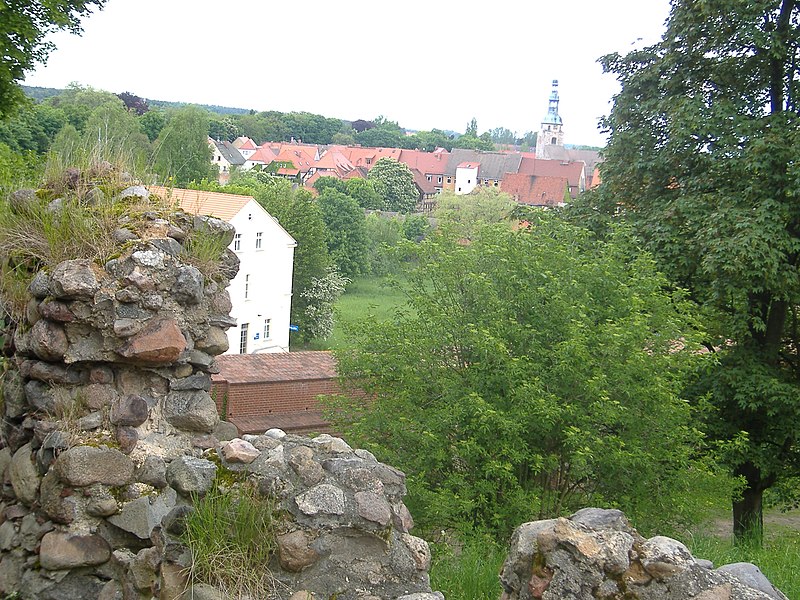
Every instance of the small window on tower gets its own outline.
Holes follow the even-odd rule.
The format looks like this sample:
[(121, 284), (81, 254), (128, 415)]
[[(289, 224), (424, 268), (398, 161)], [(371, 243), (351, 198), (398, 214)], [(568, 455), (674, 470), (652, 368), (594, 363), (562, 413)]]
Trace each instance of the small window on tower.
[(551, 144), (553, 145), (557, 144), (557, 139), (558, 138), (554, 137), (552, 138), (551, 139)]

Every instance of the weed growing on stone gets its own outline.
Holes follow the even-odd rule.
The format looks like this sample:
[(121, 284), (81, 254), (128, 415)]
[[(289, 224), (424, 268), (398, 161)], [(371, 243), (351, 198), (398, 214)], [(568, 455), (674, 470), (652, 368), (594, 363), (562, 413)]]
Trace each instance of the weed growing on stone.
[(187, 263), (195, 267), (208, 279), (217, 279), (220, 275), (221, 258), (227, 247), (223, 238), (213, 232), (201, 229), (192, 231), (184, 243), (181, 258)]
[(191, 582), (196, 583), (206, 583), (218, 589), (224, 597), (239, 598), (245, 597), (260, 598), (273, 597), (277, 583), (269, 570), (268, 565), (276, 547), (276, 537), (274, 521), (274, 504), (272, 500), (260, 495), (252, 484), (246, 482), (228, 489), (223, 488), (216, 483), (204, 497), (194, 499), (194, 509), (186, 519), (183, 541), (192, 552)]

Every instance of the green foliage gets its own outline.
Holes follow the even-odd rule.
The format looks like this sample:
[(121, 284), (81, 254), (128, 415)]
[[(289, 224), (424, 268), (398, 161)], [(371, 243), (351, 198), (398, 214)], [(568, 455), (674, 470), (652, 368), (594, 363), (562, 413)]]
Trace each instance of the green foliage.
[(322, 176), (314, 182), (313, 186), (316, 191), (321, 194), (327, 189), (331, 189), (338, 192), (346, 194), (347, 192), (347, 187), (346, 182), (338, 178), (330, 176)]
[[(636, 520), (654, 527), (697, 517), (699, 490), (710, 496), (726, 485), (712, 477), (706, 467), (692, 458), (702, 438), (692, 427), (689, 407), (678, 395), (687, 367), (700, 358), (691, 352), (691, 320), (681, 293), (665, 294), (666, 283), (647, 256), (638, 256), (622, 231), (607, 243), (599, 243), (548, 214), (527, 231), (512, 231), (504, 227), (486, 227), (467, 245), (452, 237), (432, 236), (414, 248), (418, 268), (409, 275), (409, 311), (399, 312), (391, 322), (361, 322), (349, 350), (337, 352), (341, 375), (375, 399), (368, 406), (339, 399), (336, 428), (408, 474), (408, 504), (423, 526), (490, 530), (505, 535), (516, 525), (532, 518), (559, 515), (589, 504), (619, 506)], [(678, 339), (684, 340), (684, 349), (675, 348)]]
[(167, 123), (160, 133), (155, 143), (154, 168), (161, 180), (179, 186), (185, 186), (188, 182), (211, 178), (215, 176), (211, 162), (212, 151), (208, 144), (208, 113), (198, 107), (188, 106), (178, 109), (169, 115)]
[(24, 187), (33, 177), (35, 167), (39, 161), (36, 156), (31, 153), (27, 153), (23, 155), (15, 152), (5, 144), (0, 141), (0, 197), (4, 197), (11, 192), (17, 189)]
[(166, 116), (164, 112), (160, 110), (150, 110), (139, 117), (139, 123), (141, 131), (145, 134), (150, 142), (155, 141), (166, 123)]
[(330, 266), (325, 276), (321, 278), (314, 278), (310, 286), (301, 292), (305, 305), (304, 321), (305, 325), (305, 333), (307, 337), (323, 340), (328, 338), (332, 333), (334, 324), (334, 304), (344, 292), (346, 287), (350, 280), (340, 274), (334, 266)]
[(510, 225), (513, 221), (512, 216), (517, 205), (509, 195), (495, 188), (478, 186), (471, 194), (456, 195), (453, 191), (442, 191), (437, 197), (437, 202), (433, 215), (442, 227), (449, 228), (466, 238), (470, 238), (486, 224), (506, 223)]
[(327, 240), (329, 254), (340, 273), (345, 277), (350, 278), (366, 272), (367, 266), (367, 238), (364, 212), (351, 197), (331, 189), (325, 189), (319, 196), (317, 203), (321, 211), (322, 217), (329, 233)]
[(507, 554), (507, 549), (500, 546), (490, 538), (469, 538), (463, 546), (455, 549), (443, 543), (434, 544), (432, 548), (432, 560), (430, 572), (431, 588), (442, 592), (448, 600), (495, 600), (501, 596), (502, 591), (499, 580), (498, 574)]
[(368, 177), (378, 195), (383, 198), (383, 209), (405, 213), (413, 211), (419, 198), (419, 192), (414, 182), (413, 174), (407, 165), (396, 160), (384, 157), (378, 160), (369, 172)]
[(368, 243), (368, 256), (367, 260), (369, 271), (372, 275), (383, 276), (396, 272), (399, 268), (396, 255), (394, 251), (403, 237), (403, 225), (399, 219), (386, 216), (379, 213), (370, 213), (366, 218), (365, 224)]
[(6, 118), (17, 104), (21, 103), (23, 96), (19, 83), (37, 62), (43, 63), (54, 47), (52, 43), (45, 41), (47, 35), (59, 30), (68, 30), (74, 33), (80, 33), (80, 19), (90, 14), (94, 7), (101, 9), (106, 0), (53, 0), (46, 2), (19, 0), (12, 3), (3, 3), (0, 7), (0, 45), (3, 49), (3, 58), (0, 62), (0, 118)]
[(276, 537), (273, 518), (274, 504), (272, 500), (259, 495), (254, 486), (248, 482), (241, 482), (225, 490), (216, 482), (205, 496), (193, 499), (193, 511), (185, 518), (185, 530), (182, 539), (192, 552), (191, 578), (194, 583), (203, 582), (218, 588), (226, 598), (255, 597), (260, 598), (273, 597), (276, 584), (267, 566), (276, 548)]
[[(709, 318), (706, 345), (718, 358), (698, 375), (697, 399), (705, 405), (706, 428), (717, 440), (720, 457), (747, 482), (742, 498), (734, 502), (734, 520), (738, 535), (754, 536), (761, 530), (761, 494), (783, 477), (800, 474), (800, 404), (794, 400), (800, 391), (800, 363), (796, 308), (800, 303), (798, 260), (800, 245), (800, 212), (797, 201), (800, 190), (800, 121), (797, 116), (798, 85), (794, 63), (800, 44), (800, 5), (793, 1), (773, 0), (758, 2), (674, 2), (662, 43), (623, 56), (612, 54), (600, 60), (607, 72), (615, 73), (623, 86), (604, 124), (611, 134), (601, 167), (603, 185), (598, 193), (582, 198), (571, 211), (575, 219), (599, 228), (617, 217), (627, 219), (668, 276), (687, 288)], [(733, 438), (744, 443), (731, 450)]]
[(403, 234), (406, 239), (414, 241), (419, 241), (425, 237), (430, 229), (430, 224), (428, 218), (423, 215), (407, 215), (403, 222)]
[(376, 190), (373, 181), (360, 178), (351, 178), (345, 182), (345, 188), (344, 193), (355, 199), (359, 206), (365, 209), (371, 209), (380, 210), (385, 208), (385, 201)]
[(215, 279), (220, 276), (220, 261), (227, 247), (224, 239), (210, 230), (193, 230), (182, 245), (182, 261), (195, 266), (206, 278)]
[(694, 556), (710, 560), (717, 566), (739, 562), (750, 562), (757, 565), (771, 583), (780, 590), (788, 598), (800, 598), (800, 580), (797, 576), (797, 566), (800, 562), (800, 541), (796, 530), (786, 529), (773, 536), (768, 536), (762, 546), (757, 542), (753, 544), (732, 544), (731, 541), (707, 536), (695, 536), (684, 540)]

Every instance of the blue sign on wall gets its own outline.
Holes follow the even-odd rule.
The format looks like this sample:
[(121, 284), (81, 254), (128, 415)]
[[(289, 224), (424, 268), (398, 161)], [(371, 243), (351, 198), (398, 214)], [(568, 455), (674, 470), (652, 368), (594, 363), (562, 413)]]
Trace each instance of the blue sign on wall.
[(253, 339), (255, 340), (259, 340), (260, 339), (260, 335), (259, 332), (256, 332), (254, 335)]
[(290, 324), (289, 328), (291, 332), (292, 331), (299, 331), (299, 326)]

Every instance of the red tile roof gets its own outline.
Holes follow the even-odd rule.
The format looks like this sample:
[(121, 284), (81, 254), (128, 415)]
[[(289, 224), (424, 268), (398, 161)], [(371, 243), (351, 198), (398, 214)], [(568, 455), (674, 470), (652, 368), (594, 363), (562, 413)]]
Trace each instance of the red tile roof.
[(276, 153), (270, 148), (266, 145), (262, 145), (257, 149), (255, 153), (250, 156), (248, 160), (255, 162), (260, 162), (264, 164), (268, 164), (272, 162), (276, 157)]
[(331, 352), (323, 351), (305, 351), (301, 352), (224, 355), (218, 356), (215, 361), (220, 373), (213, 375), (213, 381), (227, 381), (231, 384), (327, 379), (337, 377), (335, 360)]
[(229, 222), (250, 201), (255, 199), (251, 196), (174, 188), (167, 188), (159, 186), (147, 186), (150, 193), (172, 201), (179, 205), (181, 209), (191, 214), (200, 215), (210, 215)]
[(561, 177), (534, 176), (521, 173), (507, 174), (500, 184), (501, 191), (508, 193), (518, 202), (538, 206), (557, 206), (563, 202), (568, 189), (568, 182), (566, 178)]

